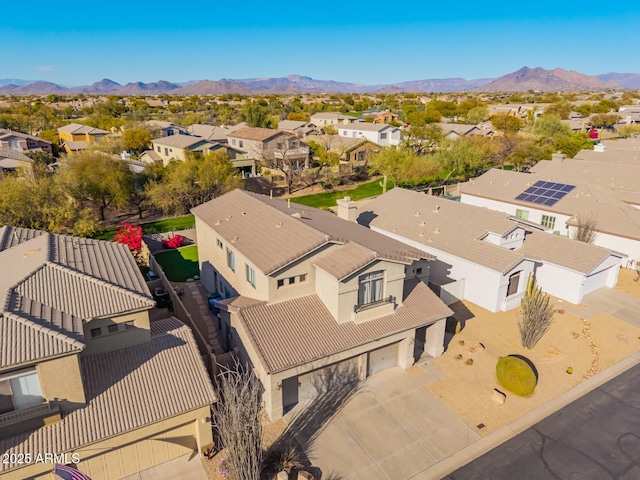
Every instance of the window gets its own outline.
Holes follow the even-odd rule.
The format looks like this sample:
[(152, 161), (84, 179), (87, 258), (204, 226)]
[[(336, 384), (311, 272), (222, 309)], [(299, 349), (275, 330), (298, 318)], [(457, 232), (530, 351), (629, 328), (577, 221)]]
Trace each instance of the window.
[(8, 141), (9, 147), (10, 149), (17, 150), (21, 150), (19, 146), (19, 141), (15, 139), (11, 139)]
[(227, 248), (226, 255), (227, 253), (227, 264), (230, 269), (235, 272), (235, 261), (234, 252), (233, 252)]
[(359, 277), (358, 303), (362, 305), (378, 301), (382, 299), (383, 293), (383, 281), (384, 271), (379, 271), (363, 275)]
[(160, 152), (161, 152), (161, 147), (159, 146), (157, 146), (157, 151)]
[(289, 277), (288, 280), (288, 284), (290, 285), (295, 283), (295, 277)]
[(93, 339), (102, 335), (102, 330), (99, 326), (98, 328), (93, 328), (90, 330), (90, 334)]
[(366, 152), (364, 151), (358, 151), (356, 155), (357, 161), (365, 161), (366, 159)]
[(518, 292), (520, 273), (522, 272), (518, 272), (513, 274), (509, 277), (509, 280), (507, 292), (507, 297), (508, 297), (517, 293)]
[(118, 324), (111, 324), (113, 325), (108, 325), (108, 333), (110, 334), (119, 332), (118, 331)]
[(353, 138), (357, 138), (357, 132), (353, 131), (355, 132), (352, 132), (352, 136)]
[(219, 239), (217, 239), (216, 242), (218, 247), (221, 249), (223, 248), (223, 244), (221, 240)]
[(380, 139), (382, 140), (386, 140), (387, 138), (387, 133), (381, 133), (380, 135)]
[(422, 275), (423, 270), (422, 267), (418, 267), (417, 269), (416, 267), (416, 275)]
[(236, 139), (232, 139), (231, 141), (232, 145), (236, 145)]
[(241, 140), (239, 140), (239, 147), (241, 147), (241, 149), (244, 145), (243, 146), (243, 141)]
[(516, 212), (516, 217), (524, 220), (528, 220), (529, 212), (530, 211), (519, 209), (517, 209)]
[(303, 274), (299, 276), (299, 281), (302, 282), (306, 282), (307, 278), (307, 274)]
[(248, 282), (255, 288), (256, 286), (255, 274), (255, 270), (250, 266), (246, 263), (246, 277)]
[(284, 279), (278, 279), (277, 282), (277, 287), (279, 288), (284, 286)]
[(164, 150), (165, 150), (165, 155), (168, 156), (169, 152), (168, 153), (168, 149), (166, 146)]
[(13, 373), (0, 378), (0, 414), (2, 414), (35, 406), (44, 402), (38, 376), (36, 372), (32, 370)]
[(555, 225), (556, 218), (551, 216), (543, 215), (542, 218), (541, 224), (548, 229), (554, 229)]

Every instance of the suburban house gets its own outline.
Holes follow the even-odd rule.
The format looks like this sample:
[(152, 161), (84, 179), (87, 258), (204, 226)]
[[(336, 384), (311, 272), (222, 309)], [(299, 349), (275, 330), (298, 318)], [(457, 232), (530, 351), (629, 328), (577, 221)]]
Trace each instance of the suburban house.
[(152, 149), (155, 155), (148, 158), (158, 158), (165, 166), (172, 160), (177, 160), (182, 161), (186, 160), (186, 151), (205, 153), (212, 151), (219, 148), (218, 144), (211, 142), (199, 137), (178, 134), (164, 137), (157, 138), (152, 140)]
[(37, 455), (56, 454), (55, 463), (70, 464), (94, 480), (118, 479), (186, 454), (202, 453), (213, 446), (209, 408), (217, 399), (190, 329), (173, 317), (151, 322), (148, 313), (155, 303), (129, 249), (123, 244), (52, 234), (35, 230), (5, 226), (0, 229), (0, 263), (3, 267), (0, 288), (0, 450), (11, 458), (29, 455), (32, 462), (1, 462), (0, 477), (4, 479), (53, 478), (53, 459), (37, 461)]
[(186, 129), (179, 125), (175, 124), (171, 122), (155, 120), (149, 120), (145, 122), (144, 127), (158, 134), (154, 136), (163, 137), (184, 134), (186, 133)]
[(372, 112), (365, 115), (365, 118), (368, 117), (372, 118), (373, 123), (378, 124), (388, 124), (392, 122), (396, 122), (399, 120), (399, 116), (387, 110), (382, 112)]
[(291, 133), (277, 130), (262, 128), (245, 127), (234, 131), (228, 135), (228, 141), (230, 146), (245, 151), (250, 157), (262, 162), (270, 163), (276, 159), (280, 159), (285, 158), (299, 168), (307, 167), (309, 160), (309, 147), (295, 135)]
[(204, 124), (194, 124), (186, 127), (186, 133), (190, 135), (202, 138), (209, 141), (221, 143), (227, 143), (227, 135), (232, 131), (222, 126), (216, 126)]
[(338, 126), (338, 133), (341, 137), (360, 138), (364, 138), (377, 145), (385, 147), (390, 146), (399, 145), (401, 141), (401, 129), (390, 125), (367, 123), (362, 122), (353, 124)]
[(427, 286), (433, 256), (355, 224), (356, 203), (346, 199), (339, 201), (339, 217), (329, 212), (239, 190), (235, 190), (192, 209), (196, 222), (201, 280), (208, 291), (226, 297), (215, 304), (220, 308), (222, 333), (228, 349), (237, 352), (243, 360), (251, 363), (264, 386), (265, 409), (271, 419), (276, 419), (297, 402), (314, 396), (330, 372), (351, 372), (343, 378), (345, 382), (364, 377), (397, 365), (406, 369), (423, 354), (438, 356), (443, 352), (445, 320), (453, 313)]
[(363, 138), (359, 138), (341, 137), (337, 135), (328, 135), (325, 134), (317, 136), (310, 140), (319, 144), (329, 152), (338, 154), (340, 162), (341, 170), (348, 170), (347, 166), (358, 166), (365, 165), (371, 158), (372, 154), (380, 152), (383, 148)]
[(304, 138), (308, 136), (314, 135), (318, 135), (322, 134), (322, 130), (317, 126), (309, 122), (289, 120), (281, 120), (278, 124), (278, 130), (286, 131), (292, 133), (296, 135), (300, 138)]
[(321, 112), (315, 114), (310, 117), (310, 123), (311, 123), (319, 127), (322, 127), (328, 125), (345, 125), (355, 123), (360, 123), (361, 121), (359, 118), (334, 112)]
[(464, 298), (492, 312), (506, 311), (519, 306), (529, 276), (536, 276), (539, 285), (544, 291), (569, 302), (579, 304), (584, 296), (602, 287), (615, 287), (623, 255), (604, 248), (545, 233), (538, 228), (511, 215), (399, 188), (395, 188), (363, 206), (359, 211), (358, 222), (376, 231), (436, 257), (431, 263), (429, 283), (447, 304)]
[(436, 123), (442, 130), (443, 137), (451, 139), (457, 139), (470, 136), (493, 136), (493, 131), (482, 130), (476, 125), (441, 123)]
[(19, 168), (23, 168), (28, 166), (32, 163), (32, 159), (20, 151), (14, 150), (15, 149), (0, 148), (0, 173), (5, 172), (9, 172), (14, 171)]
[(78, 124), (72, 123), (57, 129), (60, 139), (63, 143), (64, 150), (69, 154), (76, 153), (80, 151), (88, 149), (92, 144), (105, 138), (110, 132), (100, 129)]
[(484, 174), (461, 185), (461, 202), (503, 212), (543, 226), (547, 231), (574, 238), (580, 221), (591, 219), (596, 221), (594, 244), (625, 254), (631, 266), (640, 259), (640, 186), (636, 180), (640, 177), (640, 165), (623, 162), (618, 163), (594, 160), (566, 159), (560, 154), (555, 154), (553, 160), (539, 162), (527, 173), (493, 169)]
[(52, 143), (38, 137), (6, 129), (0, 129), (0, 150), (6, 149), (23, 152), (34, 150), (40, 150), (50, 154), (52, 153)]

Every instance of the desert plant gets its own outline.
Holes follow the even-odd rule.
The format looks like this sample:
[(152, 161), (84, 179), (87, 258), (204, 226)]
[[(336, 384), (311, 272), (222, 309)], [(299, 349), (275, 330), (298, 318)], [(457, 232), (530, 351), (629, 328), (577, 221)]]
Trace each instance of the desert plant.
[(552, 321), (554, 310), (550, 302), (549, 296), (538, 287), (535, 279), (530, 276), (527, 281), (526, 290), (521, 302), (521, 308), (518, 318), (518, 328), (520, 333), (522, 344), (525, 348), (532, 349), (537, 343), (548, 329)]
[(218, 393), (219, 399), (213, 411), (213, 423), (219, 436), (222, 446), (226, 451), (224, 466), (229, 478), (236, 480), (254, 480), (259, 479), (263, 455), (262, 446), (263, 433), (261, 420), (262, 402), (262, 385), (248, 366), (242, 366), (237, 360), (231, 369), (220, 366), (221, 372), (218, 376)]
[(586, 243), (591, 244), (594, 242), (597, 232), (598, 223), (594, 215), (580, 216), (580, 214), (577, 218), (577, 228), (574, 235), (574, 239)]
[(522, 396), (527, 396), (533, 392), (537, 384), (537, 375), (533, 367), (525, 359), (512, 355), (499, 358), (496, 367), (496, 374), (499, 382), (504, 388), (517, 395)]

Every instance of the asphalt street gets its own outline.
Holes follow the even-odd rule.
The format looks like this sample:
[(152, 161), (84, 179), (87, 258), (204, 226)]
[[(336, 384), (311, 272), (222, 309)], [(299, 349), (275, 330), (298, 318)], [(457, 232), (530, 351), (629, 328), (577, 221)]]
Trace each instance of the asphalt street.
[(528, 479), (543, 480), (551, 479), (558, 480), (640, 480), (640, 365), (637, 365), (518, 435), (446, 477), (447, 480), (487, 479), (492, 480), (524, 480)]

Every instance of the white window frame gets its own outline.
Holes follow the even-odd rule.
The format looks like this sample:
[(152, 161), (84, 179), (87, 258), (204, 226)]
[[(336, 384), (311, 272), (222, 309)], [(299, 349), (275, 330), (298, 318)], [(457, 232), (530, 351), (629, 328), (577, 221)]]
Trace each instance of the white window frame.
[(251, 284), (253, 288), (256, 288), (256, 278), (255, 271), (249, 264), (245, 264), (246, 277), (247, 281)]
[(542, 215), (541, 224), (541, 225), (550, 230), (554, 230), (555, 227), (556, 217), (548, 215)]
[(227, 265), (234, 273), (235, 271), (235, 257), (234, 252), (227, 247), (226, 251), (227, 259)]
[(364, 305), (376, 302), (382, 300), (384, 297), (384, 270), (372, 272), (359, 276), (358, 295), (358, 305)]
[[(13, 406), (13, 410), (4, 413), (10, 413), (39, 405), (45, 402), (38, 374), (36, 368), (22, 370), (13, 372), (0, 376), (0, 382), (8, 382), (8, 386), (11, 393), (11, 399)], [(17, 393), (17, 389), (22, 389), (21, 395), (24, 395), (24, 398)], [(25, 395), (24, 389), (28, 390)]]

